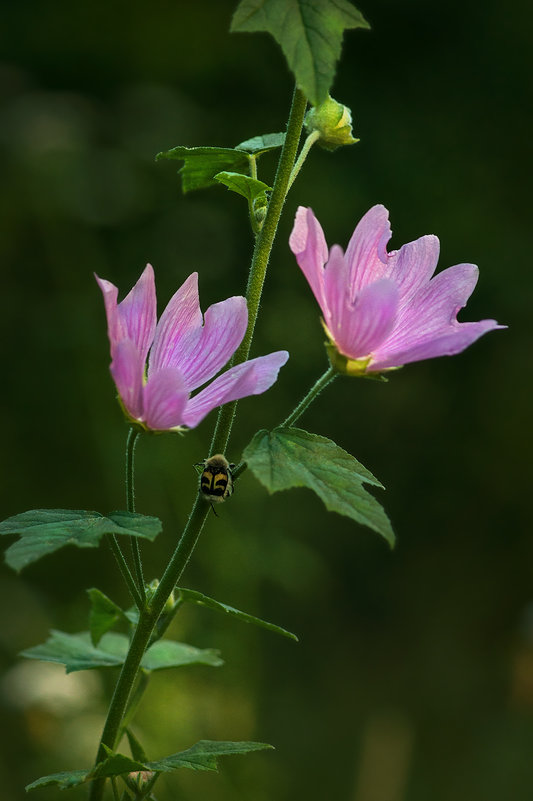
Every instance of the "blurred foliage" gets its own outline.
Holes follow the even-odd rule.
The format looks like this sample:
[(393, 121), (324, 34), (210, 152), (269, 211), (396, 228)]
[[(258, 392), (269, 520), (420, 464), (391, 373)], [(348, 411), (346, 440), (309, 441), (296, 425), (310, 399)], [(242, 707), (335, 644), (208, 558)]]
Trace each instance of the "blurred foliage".
[[(528, 498), (531, 484), (531, 271), (529, 260), (532, 6), (518, 0), (505, 13), (495, 0), (437, 3), (379, 0), (358, 4), (373, 30), (348, 32), (333, 95), (352, 108), (358, 145), (335, 152), (314, 151), (290, 194), (268, 277), (253, 355), (287, 347), (292, 359), (267, 397), (243, 400), (229, 455), (234, 462), (257, 429), (280, 423), (324, 368), (323, 337), (314, 300), (286, 246), (297, 204), (312, 205), (331, 242), (346, 244), (356, 221), (376, 201), (390, 208), (395, 247), (428, 232), (440, 235), (442, 268), (465, 260), (480, 264), (480, 283), (462, 319), (498, 318), (510, 330), (487, 335), (461, 356), (408, 366), (386, 384), (339, 379), (303, 417), (302, 427), (331, 438), (362, 461), (389, 489), (379, 494), (394, 525), (399, 544), (393, 553), (377, 535), (325, 510), (319, 500), (303, 488), (271, 497), (246, 473), (217, 519), (211, 517), (183, 583), (298, 633), (299, 645), (200, 608), (186, 607), (169, 634), (196, 646), (221, 648), (225, 668), (187, 667), (155, 675), (140, 710), (136, 730), (152, 760), (203, 739), (256, 739), (275, 744), (276, 752), (227, 760), (219, 776), (179, 773), (158, 785), (159, 801), (337, 799), (353, 801), (527, 801), (533, 784), (533, 552)], [(123, 504), (123, 459), (126, 431), (110, 380), (103, 306), (92, 272), (129, 289), (148, 260), (155, 266), (161, 307), (190, 271), (199, 270), (202, 307), (244, 290), (252, 240), (242, 199), (220, 187), (182, 197), (174, 163), (154, 162), (155, 153), (177, 146), (233, 145), (258, 134), (283, 129), (292, 92), (287, 67), (269, 35), (227, 34), (234, 3), (218, 0), (199, 3), (27, 1), (2, 6), (0, 84), (2, 325), (3, 357), (1, 480), (1, 517), (44, 506), (112, 511)], [(67, 549), (30, 567), (19, 578), (2, 566), (0, 651), (3, 668), (0, 764), (3, 801), (22, 801), (23, 785), (48, 772), (87, 766), (94, 757), (114, 670), (64, 675), (58, 665), (18, 661), (17, 652), (44, 640), (51, 626), (74, 633), (87, 627), (87, 587), (98, 586), (120, 605), (128, 602), (112, 557), (104, 548), (86, 552)], [(185, 437), (144, 437), (137, 450), (139, 512), (161, 516), (166, 528), (154, 545), (143, 546), (148, 579), (160, 574), (188, 512), (198, 479), (192, 466), (206, 455), (214, 416)], [(271, 182), (276, 156), (264, 155), (260, 177)], [(38, 798), (51, 801), (58, 793), (44, 788)]]

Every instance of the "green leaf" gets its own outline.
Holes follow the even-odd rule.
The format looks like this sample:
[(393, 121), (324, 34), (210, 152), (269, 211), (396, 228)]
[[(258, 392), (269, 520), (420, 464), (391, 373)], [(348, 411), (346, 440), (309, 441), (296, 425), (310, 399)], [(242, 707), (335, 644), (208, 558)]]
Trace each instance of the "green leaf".
[(285, 133), (278, 133), (266, 134), (253, 137), (237, 145), (235, 149), (246, 151), (251, 154), (258, 156), (263, 153), (282, 147), (285, 139)]
[(26, 791), (55, 784), (61, 789), (68, 789), (86, 781), (90, 771), (88, 770), (73, 770), (60, 772), (42, 777), (29, 784), (25, 788)]
[(201, 740), (187, 750), (169, 756), (158, 761), (146, 763), (148, 769), (159, 772), (168, 772), (178, 768), (184, 767), (196, 770), (218, 770), (217, 758), (222, 756), (247, 753), (260, 750), (273, 749), (271, 745), (255, 742), (234, 742)]
[(97, 547), (103, 534), (119, 534), (146, 538), (153, 541), (162, 528), (161, 521), (154, 517), (125, 512), (114, 512), (106, 516), (94, 511), (50, 509), (42, 509), (25, 512), (9, 518), (0, 523), (0, 534), (18, 534), (21, 538), (8, 548), (5, 555), (6, 562), (14, 569), (18, 571), (29, 564), (69, 544), (82, 548)]
[(92, 645), (97, 646), (102, 636), (121, 620), (127, 620), (126, 616), (123, 610), (97, 588), (92, 588), (87, 591), (91, 601), (91, 608), (89, 616), (89, 623)]
[(141, 661), (141, 666), (146, 670), (154, 670), (194, 664), (200, 664), (214, 666), (219, 666), (224, 663), (216, 649), (199, 649), (187, 644), (164, 639), (155, 642), (148, 648)]
[[(129, 646), (129, 640), (126, 635), (112, 632), (104, 634), (97, 648), (92, 644), (89, 632), (73, 634), (52, 630), (51, 635), (45, 643), (25, 650), (20, 654), (27, 658), (61, 663), (65, 665), (67, 673), (79, 670), (119, 666), (124, 662)], [(160, 640), (148, 648), (141, 661), (141, 667), (147, 670), (153, 670), (195, 664), (218, 666), (224, 663), (217, 650), (209, 649), (199, 649), (187, 644), (168, 640)]]
[(337, 62), (340, 56), (344, 29), (365, 28), (370, 27), (360, 12), (346, 0), (241, 0), (232, 18), (231, 32), (255, 32), (262, 31), (270, 33), (280, 45), (298, 86), (314, 106), (325, 100), (333, 82)]
[(179, 170), (182, 180), (182, 188), (184, 193), (194, 190), (205, 188), (216, 184), (215, 176), (222, 171), (226, 170), (249, 175), (250, 167), (250, 156), (243, 150), (215, 147), (203, 147), (189, 148), (180, 146), (157, 154), (156, 160), (167, 159), (177, 159), (185, 162), (183, 167)]
[(219, 602), (199, 592), (184, 588), (178, 588), (179, 593), (184, 600), (193, 602), (199, 605), (219, 611), (227, 614), (242, 621), (253, 624), (265, 629), (289, 638), (298, 642), (298, 637), (294, 634), (278, 626)]
[(104, 744), (102, 745), (107, 754), (107, 758), (97, 764), (87, 777), (89, 779), (102, 778), (116, 776), (134, 771), (147, 770), (145, 763), (136, 760), (122, 754), (115, 753)]
[(231, 755), (242, 754), (260, 750), (273, 749), (271, 745), (255, 742), (237, 742), (204, 740), (198, 742), (187, 750), (170, 755), (158, 761), (148, 762), (131, 758), (125, 755), (115, 753), (104, 745), (107, 756), (105, 760), (98, 763), (93, 770), (76, 770), (57, 773), (42, 777), (27, 785), (25, 789), (29, 790), (54, 784), (58, 785), (60, 789), (67, 789), (96, 778), (102, 778), (116, 776), (134, 771), (147, 770), (159, 773), (172, 771), (179, 768), (189, 768), (195, 770), (218, 770), (218, 757)]
[(267, 197), (266, 192), (271, 191), (271, 187), (259, 180), (238, 173), (222, 171), (216, 175), (215, 179), (226, 186), (229, 190), (241, 195), (247, 199), (252, 204), (257, 200), (261, 201), (261, 205), (266, 205), (267, 201)]
[(92, 645), (89, 632), (84, 632), (77, 634), (70, 634), (56, 630), (52, 630), (51, 635), (45, 643), (25, 650), (20, 655), (28, 658), (61, 663), (65, 665), (67, 673), (79, 670), (118, 666), (122, 664), (128, 651), (129, 641), (127, 635), (109, 632), (102, 637), (98, 648)]
[(254, 474), (264, 485), (270, 493), (295, 487), (306, 487), (313, 490), (323, 501), (327, 509), (345, 515), (381, 534), (393, 546), (395, 538), (391, 525), (381, 505), (363, 488), (363, 482), (382, 488), (380, 483), (362, 464), (332, 441), (324, 437), (291, 427), (279, 427), (272, 431), (262, 430), (255, 435), (243, 453), (243, 457)]

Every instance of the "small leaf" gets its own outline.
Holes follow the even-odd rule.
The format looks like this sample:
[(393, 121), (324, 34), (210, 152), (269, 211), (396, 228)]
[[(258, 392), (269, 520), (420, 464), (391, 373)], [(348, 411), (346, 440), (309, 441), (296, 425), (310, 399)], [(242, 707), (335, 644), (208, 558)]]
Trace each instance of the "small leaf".
[(251, 154), (258, 156), (263, 153), (282, 147), (285, 139), (285, 133), (278, 133), (266, 134), (253, 137), (237, 145), (235, 149), (246, 151)]
[(298, 86), (314, 106), (325, 100), (333, 82), (337, 62), (340, 56), (344, 29), (365, 28), (370, 27), (360, 12), (346, 0), (241, 0), (232, 19), (231, 32), (251, 32), (264, 31), (270, 33), (280, 45)]
[(226, 169), (238, 173), (249, 174), (250, 168), (250, 156), (242, 150), (216, 147), (203, 147), (189, 148), (180, 146), (157, 154), (156, 160), (167, 159), (176, 159), (185, 161), (184, 165), (179, 171), (182, 181), (182, 188), (184, 193), (194, 190), (205, 188), (216, 184), (215, 175)]
[(270, 432), (266, 430), (259, 431), (245, 449), (243, 457), (254, 474), (264, 485), (270, 493), (295, 487), (306, 487), (313, 490), (323, 501), (327, 509), (347, 516), (381, 534), (393, 546), (395, 538), (390, 523), (380, 503), (362, 487), (364, 482), (382, 488), (380, 483), (362, 464), (332, 441), (324, 437), (291, 427), (279, 427)]
[(234, 742), (201, 740), (187, 750), (166, 757), (159, 761), (146, 763), (149, 770), (160, 772), (168, 772), (178, 768), (184, 767), (196, 770), (218, 770), (217, 758), (222, 756), (247, 753), (258, 750), (273, 749), (271, 745), (255, 742)]
[(241, 195), (247, 199), (252, 204), (257, 200), (262, 201), (262, 205), (266, 205), (267, 201), (267, 197), (266, 192), (271, 191), (271, 187), (259, 180), (238, 173), (222, 171), (216, 175), (215, 179), (226, 186), (229, 190)]
[(92, 645), (89, 632), (84, 632), (77, 634), (70, 634), (56, 630), (52, 630), (51, 635), (45, 643), (25, 650), (20, 655), (28, 658), (61, 663), (65, 665), (67, 673), (79, 670), (118, 666), (122, 664), (128, 651), (129, 641), (127, 635), (109, 632), (102, 637), (98, 649)]
[(102, 778), (116, 776), (134, 771), (147, 770), (146, 764), (119, 753), (115, 753), (105, 745), (102, 745), (107, 754), (107, 758), (97, 764), (87, 777), (89, 779)]
[(68, 789), (86, 781), (90, 771), (88, 770), (73, 770), (60, 772), (42, 777), (29, 784), (25, 788), (26, 791), (55, 784), (61, 789)]
[(154, 517), (125, 512), (114, 512), (106, 516), (94, 511), (46, 509), (25, 512), (9, 518), (0, 523), (0, 534), (18, 534), (21, 538), (8, 548), (5, 555), (6, 562), (14, 569), (19, 571), (27, 565), (69, 544), (82, 548), (97, 547), (103, 534), (122, 534), (146, 538), (153, 541), (162, 528), (161, 521)]
[(196, 591), (184, 588), (178, 588), (179, 593), (184, 600), (191, 601), (199, 605), (219, 611), (223, 612), (242, 621), (253, 624), (296, 641), (299, 641), (296, 635), (274, 624), (270, 623), (215, 600)]
[(146, 670), (154, 670), (196, 664), (219, 666), (224, 663), (216, 649), (199, 649), (187, 644), (164, 639), (155, 642), (148, 648), (141, 661), (141, 666)]
[(97, 588), (92, 588), (87, 591), (91, 601), (91, 608), (89, 616), (89, 623), (92, 645), (97, 646), (102, 636), (114, 626), (118, 621), (127, 619), (123, 610)]
[(133, 759), (137, 760), (141, 762), (146, 762), (147, 758), (146, 754), (142, 746), (131, 730), (127, 727), (126, 732)]

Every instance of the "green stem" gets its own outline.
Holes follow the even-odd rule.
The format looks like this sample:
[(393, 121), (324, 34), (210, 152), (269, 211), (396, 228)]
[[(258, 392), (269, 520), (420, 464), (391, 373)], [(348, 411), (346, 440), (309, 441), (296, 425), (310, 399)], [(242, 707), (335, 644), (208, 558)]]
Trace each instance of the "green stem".
[(338, 373), (331, 365), (320, 378), (316, 382), (297, 406), (281, 425), (281, 427), (289, 427), (293, 425), (306, 410), (313, 401), (327, 385), (331, 383), (338, 374)]
[[(134, 459), (135, 447), (139, 437), (140, 432), (133, 427), (130, 427), (128, 434), (126, 449), (126, 493), (127, 511), (131, 513), (135, 513)], [(145, 584), (139, 543), (137, 537), (131, 536), (130, 540), (137, 583), (143, 606), (145, 601)]]
[(117, 537), (113, 534), (108, 536), (107, 540), (116, 560), (121, 573), (127, 585), (133, 600), (140, 611), (144, 607), (144, 601), (138, 589), (132, 574), (119, 544)]
[[(97, 756), (97, 763), (105, 757), (104, 744), (111, 749), (115, 748), (123, 717), (126, 711), (142, 658), (158, 619), (168, 599), (190, 558), (211, 508), (198, 494), (187, 523), (176, 549), (150, 602), (141, 610), (139, 619), (111, 701)], [(295, 160), (307, 101), (302, 92), (296, 88), (294, 93), (285, 141), (282, 150), (267, 214), (262, 228), (256, 240), (247, 289), (248, 313), (248, 327), (244, 338), (233, 359), (233, 364), (240, 364), (248, 358), (261, 298), (261, 293), (271, 251), (279, 220), (287, 192), (291, 171)], [(236, 402), (221, 407), (211, 445), (210, 453), (225, 452), (235, 414)], [(96, 779), (92, 783), (89, 801), (102, 801), (105, 779)]]
[[(247, 287), (246, 295), (248, 307), (248, 326), (243, 340), (232, 359), (232, 365), (243, 363), (248, 359), (261, 299), (262, 291), (271, 251), (285, 200), (300, 138), (307, 102), (305, 96), (299, 89), (295, 89), (284, 143), (280, 157), (272, 192), (263, 226), (256, 240)], [(220, 409), (211, 445), (210, 454), (225, 453), (236, 411), (237, 400), (225, 405)]]
[(129, 700), (117, 737), (117, 745), (120, 743), (125, 731), (130, 724), (136, 712), (143, 695), (148, 685), (150, 675), (147, 671), (142, 670), (136, 687)]
[(320, 138), (320, 133), (315, 130), (306, 137), (300, 153), (291, 173), (288, 186), (287, 191), (291, 188), (293, 183), (301, 169), (313, 144)]

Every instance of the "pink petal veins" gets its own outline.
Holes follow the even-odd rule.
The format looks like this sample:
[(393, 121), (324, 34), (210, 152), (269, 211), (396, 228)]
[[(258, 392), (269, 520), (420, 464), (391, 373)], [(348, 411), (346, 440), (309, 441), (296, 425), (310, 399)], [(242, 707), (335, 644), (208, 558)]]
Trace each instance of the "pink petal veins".
[(217, 374), (229, 360), (241, 342), (246, 331), (248, 320), (247, 304), (245, 298), (240, 296), (235, 296), (223, 301), (212, 305), (206, 311), (204, 325), (193, 347), (183, 354), (180, 364), (190, 392), (195, 389)]
[(135, 344), (128, 338), (118, 343), (113, 350), (113, 358), (110, 368), (111, 373), (123, 404), (127, 411), (133, 418), (142, 420), (143, 414), (143, 401), (142, 397), (144, 366), (144, 361)]
[(393, 329), (395, 324), (398, 306), (399, 294), (396, 286), (393, 282), (386, 279), (382, 279), (366, 287), (356, 298), (354, 303), (346, 302), (340, 315), (337, 319), (334, 330), (330, 330), (340, 352), (353, 359), (359, 359), (369, 355), (383, 342)]
[(189, 395), (182, 375), (174, 368), (166, 367), (155, 373), (149, 378), (144, 390), (144, 422), (151, 430), (162, 431), (183, 426), (183, 414)]
[(166, 367), (179, 367), (184, 357), (184, 351), (194, 350), (202, 325), (202, 315), (200, 307), (198, 291), (198, 273), (191, 274), (173, 296), (167, 305), (157, 325), (153, 346), (150, 356), (150, 364), (149, 371), (156, 370)]
[(290, 248), (296, 257), (298, 264), (302, 270), (324, 314), (326, 314), (324, 291), (324, 265), (328, 258), (328, 250), (323, 231), (311, 208), (299, 207), (297, 211), (294, 226), (289, 241)]
[(285, 351), (279, 351), (243, 363), (236, 366), (219, 376), (190, 400), (185, 410), (184, 419), (186, 425), (194, 427), (213, 409), (228, 402), (252, 395), (259, 394), (270, 388), (276, 381), (279, 370), (287, 361), (289, 354)]

